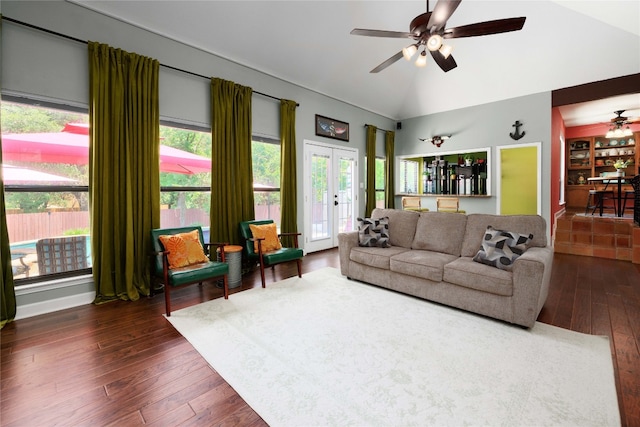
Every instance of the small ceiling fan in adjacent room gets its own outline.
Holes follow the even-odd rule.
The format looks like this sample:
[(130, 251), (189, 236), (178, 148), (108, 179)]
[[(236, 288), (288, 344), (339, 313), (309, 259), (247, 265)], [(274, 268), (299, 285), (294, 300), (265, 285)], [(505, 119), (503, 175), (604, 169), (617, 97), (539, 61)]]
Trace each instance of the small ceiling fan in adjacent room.
[(640, 118), (630, 118), (621, 115), (627, 110), (618, 110), (613, 113), (617, 116), (611, 120), (611, 127), (607, 133), (605, 137), (608, 138), (620, 138), (633, 135), (633, 131), (631, 129), (629, 125), (633, 123), (640, 122)]
[(451, 28), (446, 28), (447, 21), (460, 4), (461, 0), (438, 0), (433, 11), (429, 13), (429, 1), (426, 0), (426, 12), (414, 18), (409, 25), (409, 32), (403, 32), (369, 29), (361, 29), (357, 28), (351, 31), (351, 35), (356, 35), (389, 38), (412, 38), (414, 42), (370, 71), (372, 73), (378, 73), (394, 63), (404, 56), (408, 61), (417, 52), (422, 49), (416, 62), (416, 66), (425, 66), (427, 62), (427, 50), (443, 71), (447, 72), (457, 67), (456, 60), (450, 55), (453, 47), (442, 42), (447, 39), (481, 36), (521, 30), (526, 19), (525, 17), (511, 18), (487, 21)]

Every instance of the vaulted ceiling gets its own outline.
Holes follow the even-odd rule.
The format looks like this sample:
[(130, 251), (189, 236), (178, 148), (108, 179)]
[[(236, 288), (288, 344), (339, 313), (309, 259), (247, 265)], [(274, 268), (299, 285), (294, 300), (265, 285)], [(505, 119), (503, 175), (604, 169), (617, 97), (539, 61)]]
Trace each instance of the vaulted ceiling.
[[(76, 3), (273, 76), (393, 119), (398, 120), (562, 88), (640, 72), (640, 1), (568, 1), (528, 0), (510, 1), (464, 0), (447, 23), (448, 28), (488, 20), (525, 16), (526, 22), (522, 31), (486, 36), (450, 40), (458, 67), (445, 74), (429, 57), (427, 68), (419, 68), (402, 59), (378, 74), (370, 74), (370, 70), (409, 44), (409, 40), (366, 37), (350, 35), (352, 28), (367, 28), (409, 32), (409, 21), (426, 10), (426, 1), (116, 1), (70, 0)], [(624, 99), (625, 105), (602, 107), (599, 114), (611, 118), (613, 110), (626, 109), (640, 116), (640, 95)], [(432, 0), (429, 5), (431, 11), (436, 3)]]

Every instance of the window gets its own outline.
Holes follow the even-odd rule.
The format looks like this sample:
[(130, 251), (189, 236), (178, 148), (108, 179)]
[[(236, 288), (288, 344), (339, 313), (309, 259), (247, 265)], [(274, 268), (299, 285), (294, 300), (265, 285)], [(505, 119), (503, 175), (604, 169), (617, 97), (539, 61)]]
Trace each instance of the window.
[(375, 177), (376, 199), (376, 208), (385, 208), (385, 189), (386, 185), (385, 178), (385, 170), (386, 162), (385, 158), (377, 157), (375, 161)]
[(202, 226), (207, 242), (210, 222), (211, 158), (211, 132), (206, 129), (188, 129), (166, 124), (160, 126), (160, 141), (161, 145), (160, 154), (161, 218), (160, 223), (163, 228), (179, 227), (197, 225)]
[[(39, 280), (39, 276), (54, 274), (61, 276), (88, 273), (91, 265), (89, 227), (88, 194), (88, 113), (72, 111), (68, 107), (51, 105), (45, 107), (15, 102), (8, 102), (3, 99), (1, 117), (3, 160), (3, 175), (5, 186), (5, 203), (10, 244), (12, 270), (17, 285)], [(42, 252), (43, 257), (38, 257), (38, 249)]]
[(400, 160), (399, 169), (399, 192), (406, 194), (414, 194), (418, 193), (418, 188), (420, 164), (418, 161), (410, 160), (406, 160)]
[[(90, 221), (88, 197), (88, 176), (89, 118), (85, 111), (75, 111), (70, 107), (50, 104), (43, 106), (21, 102), (2, 101), (3, 174), (5, 186), (5, 200), (14, 278), (19, 285), (62, 277), (90, 273), (91, 263)], [(185, 128), (180, 125), (164, 123), (160, 128), (160, 143), (161, 227), (200, 225), (208, 237), (210, 217), (211, 177), (211, 132), (205, 128)], [(255, 137), (252, 146), (256, 219), (272, 219), (280, 225), (280, 146), (278, 140)], [(53, 243), (52, 251), (70, 261), (63, 267), (49, 270), (44, 257), (38, 257), (38, 248), (45, 248), (45, 243)]]
[(271, 219), (280, 227), (281, 220), (280, 187), (281, 166), (280, 141), (276, 139), (254, 136), (252, 143), (252, 157), (254, 189), (254, 200), (255, 216), (257, 220), (267, 219)]

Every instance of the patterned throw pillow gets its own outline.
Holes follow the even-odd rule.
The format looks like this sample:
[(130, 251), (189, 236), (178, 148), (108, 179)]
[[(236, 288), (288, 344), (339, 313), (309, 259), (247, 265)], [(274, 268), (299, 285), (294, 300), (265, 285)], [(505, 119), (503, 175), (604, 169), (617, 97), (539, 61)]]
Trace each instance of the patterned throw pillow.
[(199, 238), (199, 230), (195, 230), (185, 233), (159, 236), (159, 239), (166, 250), (169, 251), (168, 257), (169, 267), (172, 269), (210, 261), (205, 254)]
[[(252, 224), (249, 225), (252, 233), (253, 238), (264, 238), (261, 244), (263, 252), (269, 252), (277, 250), (282, 248), (282, 246), (278, 236), (276, 224), (274, 223), (260, 225)], [(258, 243), (256, 240), (254, 243), (254, 252), (258, 253)]]
[(514, 261), (527, 250), (529, 244), (533, 238), (532, 234), (527, 235), (522, 235), (518, 233), (494, 229), (492, 226), (488, 226), (483, 239), (482, 246), (472, 260), (504, 270), (511, 271)]
[(359, 245), (366, 247), (379, 247), (386, 248), (391, 246), (389, 240), (388, 217), (385, 217), (376, 219), (368, 218), (358, 218), (359, 224), (358, 228), (359, 240)]

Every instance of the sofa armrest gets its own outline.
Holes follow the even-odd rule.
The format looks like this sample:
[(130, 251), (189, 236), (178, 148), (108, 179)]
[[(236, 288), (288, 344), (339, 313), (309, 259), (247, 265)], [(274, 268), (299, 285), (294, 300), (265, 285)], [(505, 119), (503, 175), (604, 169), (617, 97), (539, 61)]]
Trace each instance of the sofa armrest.
[(514, 323), (520, 324), (530, 327), (534, 324), (547, 298), (550, 282), (553, 259), (553, 248), (548, 246), (546, 247), (534, 247), (530, 248), (513, 263), (513, 303)]
[(359, 244), (358, 231), (353, 232), (339, 233), (338, 235), (339, 257), (341, 274), (345, 276), (349, 277), (349, 267), (350, 255), (352, 248), (357, 247)]

